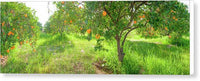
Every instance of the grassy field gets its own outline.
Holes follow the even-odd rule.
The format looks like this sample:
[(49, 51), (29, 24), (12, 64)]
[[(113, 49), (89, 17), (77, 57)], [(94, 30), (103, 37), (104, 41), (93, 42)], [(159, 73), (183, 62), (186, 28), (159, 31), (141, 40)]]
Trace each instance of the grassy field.
[[(189, 46), (181, 46), (171, 45), (168, 41), (168, 37), (159, 38), (155, 39), (145, 39), (141, 37), (134, 32), (129, 35), (125, 44), (125, 57), (123, 63), (118, 62), (116, 42), (117, 41), (113, 40), (104, 41), (103, 44), (104, 48), (109, 50), (107, 51), (94, 51), (94, 47), (96, 44), (95, 36), (91, 41), (88, 41), (86, 36), (82, 36), (78, 34), (67, 34), (62, 38), (58, 35), (49, 35), (42, 32), (36, 44), (36, 52), (33, 52), (33, 48), (31, 48), (29, 44), (25, 44), (22, 46), (16, 45), (16, 49), (10, 53), (6, 66), (2, 67), (1, 65), (1, 72), (4, 73), (57, 73), (62, 74), (66, 73), (73, 74), (181, 74), (185, 75), (189, 74), (190, 70), (190, 57)], [(185, 40), (189, 40), (189, 38)]]

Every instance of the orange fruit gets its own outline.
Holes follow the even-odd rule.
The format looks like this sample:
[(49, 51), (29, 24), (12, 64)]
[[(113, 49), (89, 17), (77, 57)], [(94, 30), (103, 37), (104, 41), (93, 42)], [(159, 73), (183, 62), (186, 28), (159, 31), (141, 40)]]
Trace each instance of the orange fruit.
[(32, 44), (33, 43), (30, 43), (30, 47)]
[(15, 28), (12, 29), (15, 30)]
[(165, 30), (168, 30), (167, 26), (166, 28), (165, 26)]
[(145, 18), (145, 15), (143, 15), (142, 18)]
[(12, 35), (10, 34), (14, 35), (14, 32), (13, 34), (10, 30), (8, 34), (8, 35)]
[(64, 24), (65, 23), (68, 21), (64, 20)]
[(20, 42), (20, 46), (21, 45), (24, 43)]
[(11, 50), (15, 48), (15, 46), (14, 46), (10, 48), (12, 49)]
[(16, 38), (19, 39), (19, 36)]
[(170, 38), (171, 38), (171, 35), (167, 36)]
[(100, 38), (100, 34), (96, 34), (95, 38), (98, 39)]
[(10, 33), (13, 35), (14, 35), (14, 33)]
[(88, 29), (87, 32), (89, 35), (91, 33), (91, 29)]
[(26, 17), (27, 17), (27, 14), (23, 15)]
[(81, 31), (83, 28), (80, 28)]
[(107, 15), (106, 11), (103, 11), (102, 15), (103, 13), (103, 16), (105, 16)]
[(8, 48), (7, 53), (9, 53), (9, 49)]
[(25, 42), (28, 43), (28, 41)]
[(72, 20), (70, 20), (70, 23), (72, 23)]
[(82, 6), (78, 7), (81, 8), (81, 7)]
[(3, 57), (0, 53), (0, 58), (4, 58)]
[(34, 27), (35, 26), (31, 26), (32, 30)]
[(33, 52), (36, 52), (36, 49), (34, 49)]
[(64, 4), (66, 2), (62, 1), (61, 4)]
[(171, 10), (171, 13), (175, 11)]
[(2, 22), (2, 28), (5, 24), (5, 21)]
[(173, 18), (174, 19), (176, 19), (174, 15)]
[(138, 21), (134, 21), (134, 24), (138, 23), (136, 22)]
[(176, 22), (178, 19), (175, 19)]
[(11, 10), (10, 13), (13, 13), (13, 10)]
[(154, 29), (152, 26), (151, 28), (152, 32)]

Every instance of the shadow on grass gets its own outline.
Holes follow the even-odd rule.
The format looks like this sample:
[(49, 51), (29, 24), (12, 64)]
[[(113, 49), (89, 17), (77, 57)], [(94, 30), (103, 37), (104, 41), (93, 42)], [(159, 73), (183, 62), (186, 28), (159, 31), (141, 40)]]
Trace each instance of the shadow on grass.
[(65, 51), (67, 47), (68, 48), (73, 48), (74, 46), (73, 42), (69, 40), (66, 36), (63, 35), (62, 38), (60, 35), (56, 35), (51, 38), (50, 36), (51, 39), (48, 39), (36, 49), (40, 50), (42, 50), (38, 52), (42, 53), (45, 52), (45, 51), (50, 53), (54, 52), (55, 53), (61, 53)]

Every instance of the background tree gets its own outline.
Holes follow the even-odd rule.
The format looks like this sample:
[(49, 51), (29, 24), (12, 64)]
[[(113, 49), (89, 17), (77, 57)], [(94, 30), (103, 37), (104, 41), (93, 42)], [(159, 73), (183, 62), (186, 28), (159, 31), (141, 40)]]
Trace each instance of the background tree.
[(68, 31), (69, 32), (78, 32), (81, 28), (82, 30), (81, 23), (83, 24), (82, 19), (82, 15), (83, 11), (80, 11), (83, 9), (79, 6), (79, 3), (75, 2), (67, 2), (61, 1), (63, 2), (54, 2), (55, 6), (56, 4), (57, 10), (50, 18), (49, 21), (46, 23), (45, 30), (50, 32), (54, 34), (58, 32), (59, 32), (62, 37), (62, 35), (63, 33)]
[[(2, 55), (6, 55), (10, 53), (9, 52), (15, 48), (16, 41), (17, 42), (21, 45), (23, 45), (25, 43), (29, 43), (32, 48), (36, 42), (39, 28), (37, 24), (38, 20), (39, 19), (35, 16), (35, 12), (36, 11), (32, 10), (23, 3), (11, 2), (1, 2), (1, 6), (0, 4), (1, 10), (1, 27), (0, 25), (1, 33), (1, 53)], [(34, 48), (33, 50), (35, 51)]]
[(161, 1), (157, 2), (145, 1), (115, 1), (116, 2), (109, 1), (105, 1), (103, 2), (85, 2), (86, 4), (86, 8), (84, 9), (88, 10), (83, 14), (87, 14), (87, 19), (85, 19), (92, 23), (91, 29), (95, 31), (94, 34), (99, 34), (103, 36), (107, 39), (114, 38), (117, 42), (118, 58), (122, 63), (125, 54), (123, 50), (124, 45), (127, 37), (130, 32), (134, 30), (135, 30), (140, 33), (141, 33), (145, 36), (157, 36), (155, 37), (169, 36), (169, 38), (173, 37), (175, 38), (180, 37), (185, 34), (189, 32), (189, 14), (187, 10), (187, 6), (179, 2), (175, 1)]

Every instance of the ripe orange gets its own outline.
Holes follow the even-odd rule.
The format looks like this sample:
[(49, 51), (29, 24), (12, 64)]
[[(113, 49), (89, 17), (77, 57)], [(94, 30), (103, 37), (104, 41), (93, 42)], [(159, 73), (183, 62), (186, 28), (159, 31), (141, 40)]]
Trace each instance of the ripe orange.
[(168, 30), (167, 26), (166, 28), (165, 26), (165, 30)]
[(145, 15), (143, 15), (142, 18), (145, 18)]
[(13, 10), (11, 10), (10, 13), (13, 13)]
[(87, 32), (89, 35), (91, 33), (91, 29), (88, 29)]
[(171, 38), (171, 35), (167, 36), (170, 38)]
[(12, 35), (10, 34), (14, 35), (14, 32), (13, 34), (10, 30), (8, 34), (8, 35)]
[(175, 11), (171, 10), (171, 13)]
[(32, 44), (33, 43), (30, 43), (30, 47)]
[(4, 26), (5, 22), (4, 20), (2, 23), (2, 28)]
[(103, 11), (102, 15), (103, 13), (103, 16), (105, 16), (107, 15), (106, 11)]
[(138, 21), (134, 21), (134, 24), (138, 23), (136, 22)]
[(81, 26), (80, 30), (84, 29), (82, 28)]
[(152, 32), (154, 29), (152, 26), (151, 28)]
[(64, 20), (64, 24), (65, 23), (68, 21)]
[(95, 38), (98, 39), (100, 38), (100, 34), (96, 34)]
[(32, 30), (34, 27), (35, 26), (31, 26)]
[(8, 48), (7, 53), (9, 53), (9, 49)]
[(20, 42), (20, 46), (21, 45), (24, 43)]
[(19, 36), (16, 38), (19, 39)]
[(173, 18), (174, 19), (176, 19), (174, 15)]
[(36, 52), (36, 49), (34, 49), (33, 52)]
[(26, 17), (27, 17), (27, 14), (23, 15)]
[(15, 46), (13, 46), (12, 45), (11, 50), (15, 48)]
[(82, 6), (78, 7), (81, 8), (81, 7)]
[(72, 20), (70, 20), (70, 23), (72, 23)]
[(176, 22), (178, 19), (175, 19)]
[(12, 29), (15, 30), (15, 28)]
[(61, 4), (64, 4), (66, 2), (62, 1)]
[(2, 60), (3, 57), (0, 53), (0, 57)]
[(13, 31), (11, 34), (14, 35)]
[(28, 41), (25, 42), (28, 43)]

